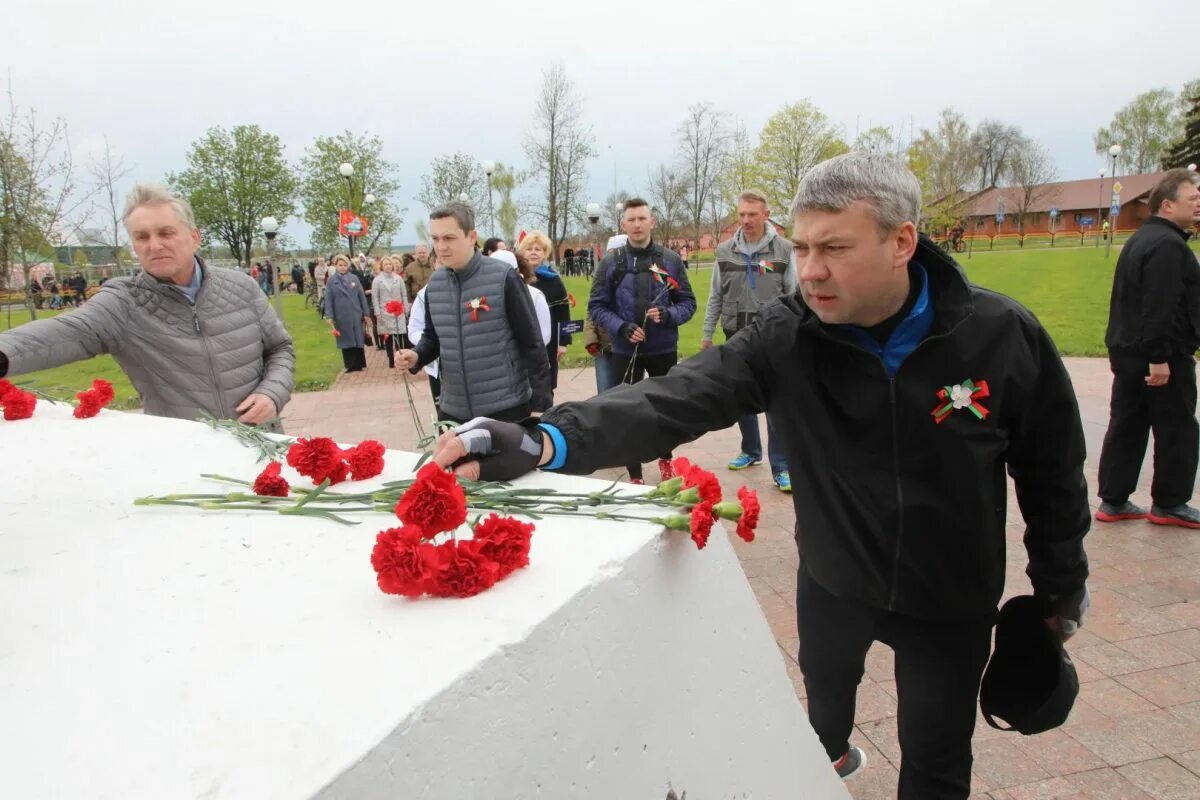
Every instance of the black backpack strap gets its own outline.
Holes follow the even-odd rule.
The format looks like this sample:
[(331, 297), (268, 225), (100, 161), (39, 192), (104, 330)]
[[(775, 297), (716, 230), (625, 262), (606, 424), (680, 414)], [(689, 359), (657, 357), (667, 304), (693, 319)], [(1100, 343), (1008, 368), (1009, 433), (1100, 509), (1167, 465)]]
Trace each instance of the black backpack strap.
[(622, 246), (612, 251), (614, 259), (614, 267), (610, 276), (608, 276), (609, 300), (610, 305), (615, 312), (616, 304), (616, 294), (619, 285), (628, 271), (628, 259), (625, 246)]

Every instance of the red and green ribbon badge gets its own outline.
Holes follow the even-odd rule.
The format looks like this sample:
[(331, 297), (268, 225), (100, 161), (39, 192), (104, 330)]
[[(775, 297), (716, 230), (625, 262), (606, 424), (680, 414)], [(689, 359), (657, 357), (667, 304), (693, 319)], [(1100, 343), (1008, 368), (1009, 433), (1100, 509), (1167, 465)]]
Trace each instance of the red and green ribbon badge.
[(468, 300), (465, 306), (471, 313), (471, 322), (478, 321), (478, 315), (480, 310), (489, 311), (491, 310), (486, 300), (486, 296), (482, 296)]
[(985, 419), (989, 413), (988, 409), (979, 404), (978, 400), (990, 397), (990, 392), (986, 380), (981, 380), (977, 384), (971, 380), (966, 380), (960, 384), (939, 389), (936, 396), (941, 402), (931, 413), (938, 425), (943, 421), (955, 410), (965, 408), (969, 410), (980, 420)]
[(667, 272), (657, 265), (651, 265), (650, 270), (659, 282), (668, 286), (672, 289), (679, 289), (679, 284), (677, 280), (670, 276)]
[(775, 273), (776, 271), (771, 262), (765, 260), (761, 260), (758, 264), (760, 274)]

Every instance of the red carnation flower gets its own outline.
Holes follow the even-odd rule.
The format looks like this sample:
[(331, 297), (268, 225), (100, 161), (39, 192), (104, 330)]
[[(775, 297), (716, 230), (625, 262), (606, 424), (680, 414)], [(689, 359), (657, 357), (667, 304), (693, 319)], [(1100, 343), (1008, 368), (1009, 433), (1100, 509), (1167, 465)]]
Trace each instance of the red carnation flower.
[(722, 498), (722, 492), (719, 481), (715, 475), (694, 465), (685, 476), (684, 483), (685, 487), (695, 487), (698, 491), (699, 499), (714, 504), (719, 503)]
[(377, 583), (383, 592), (412, 598), (419, 597), (427, 591), (432, 565), (435, 560), (432, 546), (423, 543), (422, 531), (409, 526), (384, 530), (379, 533), (371, 557), (371, 563), (377, 574)]
[(0, 379), (0, 403), (2, 403), (6, 395), (17, 390), (15, 386), (12, 383), (5, 379)]
[(330, 486), (338, 484), (345, 481), (350, 475), (350, 467), (344, 460), (336, 463), (326, 475), (325, 478), (329, 480)]
[(111, 382), (101, 379), (93, 379), (92, 389), (97, 392), (104, 406), (108, 405), (115, 399), (115, 393)]
[(474, 541), (480, 542), (480, 553), (498, 563), (500, 570), (498, 579), (502, 579), (516, 570), (528, 566), (531, 537), (535, 526), (510, 517), (502, 517), (494, 513), (474, 527)]
[(383, 471), (385, 447), (379, 442), (374, 440), (365, 440), (344, 453), (345, 454), (354, 480), (363, 480), (377, 476)]
[(439, 533), (456, 529), (466, 521), (467, 513), (465, 493), (455, 476), (434, 463), (430, 463), (421, 468), (414, 482), (401, 498), (395, 509), (396, 514), (406, 525), (414, 525), (422, 529), (428, 538), (432, 538)]
[(253, 484), (253, 490), (256, 495), (267, 496), (287, 497), (289, 493), (289, 483), (280, 475), (282, 465), (276, 461), (271, 461), (266, 467), (256, 478)]
[[(316, 437), (309, 439), (303, 437), (290, 447), (287, 453), (287, 463), (303, 475), (312, 478), (314, 485), (318, 485), (328, 477), (333, 484), (345, 479), (346, 469), (340, 448), (331, 439), (324, 437)], [(341, 466), (341, 477), (333, 481), (338, 466)]]
[(755, 537), (755, 530), (759, 522), (761, 508), (756, 491), (744, 486), (738, 489), (737, 496), (743, 508), (743, 514), (737, 525), (736, 533), (747, 542), (752, 542)]
[(335, 328), (331, 328), (330, 333), (335, 337), (340, 337), (340, 331)]
[(25, 419), (32, 417), (37, 403), (37, 397), (33, 393), (14, 388), (5, 393), (1, 399), (4, 410), (4, 419), (10, 421)]
[(693, 507), (690, 518), (691, 537), (698, 549), (703, 549), (706, 545), (714, 522), (713, 505), (709, 502), (702, 502)]
[(499, 580), (501, 568), (499, 564), (481, 552), (482, 543), (471, 540), (461, 541), (452, 540), (436, 547), (436, 559), (428, 584), (428, 592), (436, 597), (454, 597), (463, 598), (476, 595), (490, 588)]
[(384, 307), (387, 314), (394, 316), (398, 316), (404, 314), (404, 305), (402, 301), (398, 300), (391, 300), (386, 303)]
[(692, 463), (685, 457), (678, 457), (673, 459), (671, 463), (673, 475), (686, 477), (693, 467)]
[(75, 418), (79, 419), (90, 418), (96, 416), (103, 406), (98, 392), (92, 388), (75, 394), (80, 403), (75, 408), (73, 414)]

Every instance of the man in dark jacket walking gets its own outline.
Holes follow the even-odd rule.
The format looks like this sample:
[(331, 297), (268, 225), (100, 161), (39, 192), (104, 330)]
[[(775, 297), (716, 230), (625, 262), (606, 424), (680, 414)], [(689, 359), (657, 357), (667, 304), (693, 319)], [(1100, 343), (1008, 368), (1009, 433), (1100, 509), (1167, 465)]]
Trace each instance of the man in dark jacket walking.
[[(1197, 395), (1194, 354), (1200, 343), (1200, 265), (1187, 244), (1187, 233), (1200, 206), (1200, 193), (1187, 169), (1170, 170), (1149, 195), (1150, 218), (1124, 245), (1115, 270), (1106, 340), (1113, 377), (1110, 420), (1099, 464), (1099, 506), (1095, 519), (1104, 522), (1148, 518), (1158, 524), (1200, 529), (1200, 511), (1188, 504), (1194, 491), (1200, 434), (1195, 416)], [(1136, 487), (1151, 428), (1154, 433), (1154, 469), (1150, 512), (1128, 500)]]
[[(606, 254), (591, 290), (588, 311), (595, 323), (609, 334), (612, 342), (612, 368), (618, 382), (627, 384), (640, 382), (645, 376), (654, 377), (665, 375), (678, 361), (678, 328), (690, 320), (696, 310), (696, 302), (682, 260), (675, 252), (654, 243), (652, 237), (655, 221), (645, 200), (634, 198), (625, 202), (622, 214), (622, 228), (628, 236), (627, 243)], [(671, 479), (670, 448), (658, 453), (662, 480)], [(630, 462), (627, 466), (632, 483), (641, 483), (643, 475), (641, 462)]]
[(846, 778), (862, 766), (863, 754), (848, 742), (867, 649), (878, 639), (894, 649), (902, 759), (899, 795), (906, 800), (968, 798), (976, 700), (1005, 573), (1006, 471), (1014, 480), (1026, 526), (1027, 571), (1050, 626), (1066, 637), (1077, 628), (1086, 604), (1087, 562), (1082, 543), (1089, 524), (1082, 427), (1071, 383), (1053, 342), (1031, 313), (1007, 297), (970, 285), (956, 263), (914, 228), (921, 208), (919, 183), (909, 170), (887, 157), (856, 153), (828, 160), (804, 176), (793, 209), (793, 238), (801, 293), (766, 306), (754, 321), (726, 342), (680, 364), (667, 375), (549, 410), (532, 436), (522, 428), (484, 420), (440, 438), (434, 458), (463, 475), (506, 480), (537, 466), (580, 475), (646, 456), (731, 425), (743, 414), (770, 412), (792, 468), (800, 563), (797, 598), (800, 652), (811, 722), (838, 773)]

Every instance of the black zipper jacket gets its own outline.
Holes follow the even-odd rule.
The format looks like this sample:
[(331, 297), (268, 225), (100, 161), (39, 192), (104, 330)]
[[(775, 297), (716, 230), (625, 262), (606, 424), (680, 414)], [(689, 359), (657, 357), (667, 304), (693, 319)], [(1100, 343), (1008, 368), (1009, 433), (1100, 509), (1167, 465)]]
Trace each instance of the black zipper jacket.
[(1165, 363), (1172, 357), (1194, 352), (1200, 344), (1200, 265), (1187, 244), (1187, 234), (1170, 220), (1152, 215), (1125, 244), (1117, 260), (1110, 303), (1110, 314), (1105, 341), (1110, 352), (1118, 354), (1137, 354), (1150, 363)]
[[(1082, 541), (1091, 523), (1083, 470), (1085, 445), (1074, 389), (1053, 343), (1034, 315), (1009, 298), (969, 284), (957, 265), (924, 237), (915, 258), (927, 271), (935, 317), (930, 331), (889, 380), (882, 361), (836, 327), (826, 326), (794, 295), (766, 308), (754, 323), (724, 344), (682, 362), (666, 376), (615, 389), (587, 401), (555, 406), (542, 419), (560, 430), (568, 443), (564, 472), (582, 474), (635, 461), (648, 461), (709, 431), (730, 427), (742, 414), (768, 411), (785, 450), (793, 481), (797, 539), (803, 563), (815, 581), (836, 595), (927, 620), (960, 620), (993, 613), (1002, 594), (1006, 560), (1006, 469), (1013, 479), (1026, 526), (1024, 538), (1033, 588), (1041, 596), (1072, 594), (1081, 589), (1089, 571)], [(950, 408), (939, 423), (935, 414), (948, 402), (937, 395), (969, 381), (988, 390), (975, 396), (975, 407)]]

